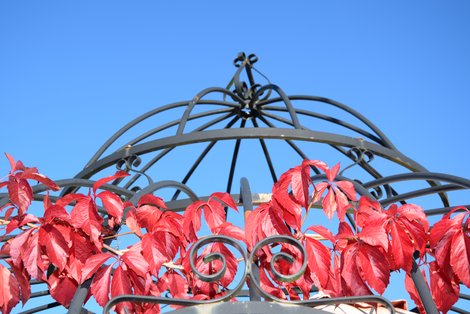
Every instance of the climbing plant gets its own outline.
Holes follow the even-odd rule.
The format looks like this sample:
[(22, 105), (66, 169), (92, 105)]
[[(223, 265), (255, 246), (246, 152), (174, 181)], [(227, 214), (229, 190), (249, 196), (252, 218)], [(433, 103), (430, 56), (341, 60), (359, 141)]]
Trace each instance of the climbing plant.
[[(200, 255), (190, 254), (195, 244), (205, 237), (203, 225), (214, 235), (226, 236), (243, 244), (247, 251), (254, 254), (259, 273), (259, 286), (274, 299), (300, 300), (310, 298), (313, 285), (323, 295), (334, 297), (360, 295), (383, 294), (389, 284), (391, 271), (406, 272), (405, 286), (420, 310), (424, 311), (410, 276), (415, 263), (424, 269), (434, 301), (440, 311), (447, 312), (458, 299), (460, 284), (470, 287), (470, 212), (464, 207), (454, 208), (431, 227), (422, 208), (412, 204), (382, 206), (378, 202), (363, 196), (359, 198), (352, 182), (335, 180), (340, 168), (339, 164), (331, 167), (319, 160), (306, 160), (300, 165), (285, 172), (273, 186), (271, 199), (247, 214), (244, 230), (227, 221), (227, 210), (238, 210), (236, 203), (228, 193), (215, 192), (206, 200), (194, 201), (182, 214), (168, 210), (163, 199), (153, 195), (144, 195), (134, 204), (105, 188), (106, 184), (129, 175), (122, 171), (96, 181), (87, 194), (71, 193), (53, 199), (46, 193), (42, 201), (44, 210), (38, 217), (29, 212), (34, 197), (31, 183), (36, 181), (57, 192), (60, 186), (33, 167), (28, 167), (6, 154), (12, 170), (0, 181), (0, 188), (6, 189), (10, 201), (1, 207), (0, 236), (3, 241), (0, 250), (3, 260), (0, 266), (0, 309), (7, 314), (21, 301), (24, 305), (31, 296), (30, 280), (34, 279), (47, 284), (52, 298), (66, 307), (70, 305), (78, 286), (88, 280), (92, 280), (89, 296), (103, 307), (113, 297), (125, 294), (156, 296), (168, 295), (176, 299), (210, 300), (220, 298), (229, 292), (241, 261), (224, 242), (207, 243)], [(334, 230), (321, 225), (306, 225), (307, 217), (315, 207), (320, 207), (328, 218), (338, 217), (338, 226)], [(121, 302), (114, 307), (117, 312), (156, 312), (161, 310), (157, 304)], [(306, 266), (302, 262), (302, 250), (288, 242), (270, 244), (258, 249), (257, 243), (269, 237), (279, 235), (291, 237), (301, 243), (306, 253)], [(106, 241), (120, 237), (120, 227), (126, 225), (136, 240), (125, 249), (115, 249)], [(311, 179), (312, 166), (326, 174), (326, 181), (314, 183)], [(208, 276), (218, 274), (211, 282), (197, 274)]]

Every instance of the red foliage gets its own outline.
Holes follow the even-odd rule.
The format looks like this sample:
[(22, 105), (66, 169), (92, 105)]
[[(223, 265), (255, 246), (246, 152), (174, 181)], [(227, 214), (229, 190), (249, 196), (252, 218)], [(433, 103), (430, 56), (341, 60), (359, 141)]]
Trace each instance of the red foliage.
[[(214, 235), (228, 236), (245, 243), (250, 253), (258, 242), (272, 235), (287, 235), (299, 240), (305, 247), (307, 255), (306, 271), (290, 282), (276, 280), (273, 272), (291, 276), (301, 268), (301, 252), (290, 244), (267, 245), (255, 253), (260, 270), (260, 285), (266, 292), (277, 298), (296, 300), (309, 297), (311, 288), (314, 284), (320, 292), (334, 296), (367, 295), (374, 291), (382, 295), (389, 283), (390, 271), (403, 269), (407, 274), (405, 285), (411, 296), (422, 310), (419, 298), (409, 276), (415, 251), (419, 253), (423, 265), (429, 268), (429, 288), (440, 311), (447, 312), (459, 297), (459, 282), (470, 287), (470, 213), (466, 208), (456, 208), (430, 228), (423, 210), (418, 206), (409, 204), (398, 206), (393, 204), (386, 210), (377, 202), (361, 196), (358, 205), (353, 182), (335, 180), (339, 172), (339, 163), (330, 169), (322, 160), (307, 161), (283, 174), (273, 188), (271, 200), (247, 214), (244, 230), (226, 221), (226, 207), (237, 210), (236, 202), (226, 193), (213, 193), (207, 201), (198, 201), (188, 206), (184, 214), (168, 211), (163, 199), (153, 195), (145, 195), (134, 205), (123, 201), (120, 196), (106, 190), (98, 192), (108, 183), (129, 175), (122, 171), (97, 181), (88, 195), (80, 194), (68, 194), (52, 202), (48, 195), (44, 198), (44, 214), (40, 218), (27, 212), (34, 198), (29, 180), (37, 181), (56, 191), (59, 187), (35, 168), (28, 168), (7, 154), (11, 170), (5, 181), (0, 182), (0, 188), (5, 186), (11, 201), (0, 209), (4, 214), (0, 237), (10, 234), (15, 235), (3, 244), (0, 250), (11, 269), (0, 263), (0, 308), (3, 313), (9, 313), (18, 302), (26, 303), (31, 295), (29, 280), (33, 278), (47, 283), (52, 297), (64, 306), (69, 305), (79, 284), (92, 279), (90, 293), (102, 307), (113, 297), (123, 294), (158, 295), (168, 292), (175, 298), (202, 300), (223, 296), (238, 271), (239, 260), (227, 246), (220, 242), (207, 245), (194, 261), (198, 271), (211, 276), (221, 269), (222, 263), (218, 258), (207, 260), (203, 257), (219, 252), (225, 257), (226, 271), (216, 282), (205, 282), (196, 276), (190, 267), (189, 250), (200, 237), (198, 233), (204, 223)], [(336, 212), (340, 222), (336, 235), (323, 226), (303, 226), (314, 204), (321, 205), (326, 216), (331, 219)], [(126, 249), (116, 249), (104, 244), (105, 237), (117, 237), (115, 226), (126, 225), (137, 241)], [(154, 313), (160, 311), (157, 305), (121, 303), (114, 308), (119, 312), (126, 310), (142, 313)], [(324, 172), (327, 181), (314, 183), (311, 178), (312, 166)], [(343, 220), (349, 210), (357, 222), (356, 230)], [(293, 256), (293, 261), (275, 257), (274, 251)], [(99, 206), (105, 209), (107, 218), (98, 212)], [(454, 214), (457, 209), (466, 211)]]

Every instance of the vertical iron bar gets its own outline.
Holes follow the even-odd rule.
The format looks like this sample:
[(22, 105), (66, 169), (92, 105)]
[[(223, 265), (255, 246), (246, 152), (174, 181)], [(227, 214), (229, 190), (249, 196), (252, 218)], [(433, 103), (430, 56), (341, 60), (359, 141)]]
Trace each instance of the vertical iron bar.
[[(67, 314), (81, 314), (83, 310), (83, 306), (86, 298), (89, 292), (94, 275), (88, 279), (78, 286), (76, 291), (73, 297), (67, 312)], [(108, 238), (103, 241), (105, 245), (110, 245), (114, 238)], [(113, 228), (114, 233), (117, 233), (121, 227), (118, 225)]]
[[(295, 143), (290, 140), (285, 140), (287, 144), (291, 146), (301, 158), (305, 159), (309, 159), (307, 155), (303, 153), (303, 152)], [(275, 126), (262, 116), (260, 114), (259, 119), (269, 127), (272, 128)], [(317, 174), (320, 174), (320, 172), (316, 167), (312, 166), (312, 170)]]
[[(217, 142), (218, 141), (212, 141), (204, 150), (200, 155), (196, 161), (194, 163), (191, 168), (181, 182), (185, 185), (196, 169), (205, 157), (207, 154)], [(239, 118), (240, 117), (236, 116), (225, 126), (226, 129), (231, 127)], [(173, 194), (172, 200), (176, 200), (181, 191), (177, 190), (174, 195)]]
[[(237, 139), (236, 142), (232, 158), (232, 160), (229, 175), (227, 185), (227, 190), (226, 188), (227, 193), (230, 193), (231, 191), (233, 181), (233, 177), (236, 165), (237, 159), (241, 141), (241, 139)], [(244, 128), (246, 121), (247, 120), (242, 120), (241, 123), (240, 128)]]
[(427, 284), (426, 283), (422, 275), (416, 262), (413, 259), (413, 263), (411, 273), (411, 277), (427, 314), (437, 314), (439, 313), (433, 300)]
[[(251, 190), (247, 178), (242, 177), (240, 183), (240, 201), (242, 204), (244, 210), (245, 226), (246, 224), (248, 214), (253, 211), (253, 204)], [(251, 273), (249, 277), (249, 293), (250, 301), (260, 301), (261, 297), (253, 287), (252, 280), (259, 280), (259, 268), (256, 262), (252, 261), (251, 268)]]
[[(277, 176), (275, 172), (275, 170), (273, 166), (269, 152), (265, 143), (264, 139), (260, 138), (259, 140), (264, 154), (274, 183), (278, 182), (277, 181)], [(258, 125), (255, 119), (252, 119), (253, 126), (258, 129)]]

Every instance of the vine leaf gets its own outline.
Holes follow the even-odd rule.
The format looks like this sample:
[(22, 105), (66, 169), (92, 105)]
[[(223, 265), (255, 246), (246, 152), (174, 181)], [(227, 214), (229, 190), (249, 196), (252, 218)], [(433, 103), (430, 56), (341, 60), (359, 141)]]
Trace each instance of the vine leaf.
[(109, 253), (100, 253), (91, 256), (87, 259), (84, 266), (82, 270), (82, 279), (80, 283), (82, 283), (86, 280), (90, 278), (98, 271), (109, 258), (113, 257), (113, 255)]
[[(115, 270), (112, 277), (111, 290), (111, 297), (114, 297), (125, 294), (132, 294), (132, 289), (129, 278), (126, 272), (120, 264)], [(123, 302), (116, 305), (116, 312), (124, 312), (124, 307), (126, 307), (129, 312), (133, 312), (133, 305), (128, 302)]]
[(2, 313), (9, 313), (15, 305), (19, 302), (20, 298), (19, 299), (20, 292), (19, 285), (16, 279), (13, 275), (7, 268), (0, 264), (0, 308), (2, 309)]
[[(430, 234), (430, 245), (433, 249), (436, 260), (439, 267), (442, 271), (446, 271), (447, 277), (452, 278), (454, 273), (468, 288), (470, 285), (470, 225), (470, 213), (466, 207), (457, 207), (447, 214), (432, 227)], [(465, 212), (459, 214), (452, 218), (451, 215), (457, 210), (465, 210)]]
[(113, 264), (99, 268), (94, 277), (91, 286), (91, 292), (94, 296), (98, 304), (104, 307), (109, 300), (110, 285), (110, 281), (111, 273), (113, 269)]

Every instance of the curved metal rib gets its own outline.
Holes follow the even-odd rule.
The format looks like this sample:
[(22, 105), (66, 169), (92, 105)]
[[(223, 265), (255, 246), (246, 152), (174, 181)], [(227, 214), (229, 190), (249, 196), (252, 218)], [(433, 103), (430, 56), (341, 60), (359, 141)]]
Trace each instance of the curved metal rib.
[[(373, 134), (369, 132), (342, 120), (329, 116), (306, 110), (300, 109), (295, 109), (296, 113), (300, 115), (304, 115), (312, 118), (316, 118), (322, 120), (338, 125), (355, 132), (381, 145), (385, 146), (383, 140)], [(286, 119), (273, 114), (267, 113), (268, 110), (281, 112), (285, 112), (285, 109), (281, 107), (265, 106), (262, 111), (264, 115), (266, 115), (281, 122), (292, 125), (292, 123)]]
[[(155, 115), (165, 111), (180, 107), (187, 106), (190, 101), (188, 100), (173, 103), (156, 108), (134, 119), (125, 125), (121, 128), (114, 134), (102, 145), (85, 166), (85, 168), (89, 166), (93, 163), (97, 161), (106, 150), (108, 148), (121, 136), (127, 131), (141, 122)], [(233, 107), (238, 107), (238, 105), (230, 102), (205, 100), (207, 101), (201, 102), (201, 104), (212, 105), (221, 105)]]
[[(117, 150), (123, 149), (128, 146), (132, 146), (141, 141), (159, 132), (163, 131), (179, 124), (181, 120), (177, 119), (179, 120), (174, 120), (158, 127), (148, 131), (141, 135), (128, 142)], [(213, 115), (229, 112), (232, 113), (225, 116), (225, 118), (233, 114), (233, 108), (228, 108), (224, 109), (221, 109), (204, 112), (189, 116), (188, 121), (201, 118), (207, 117)]]
[[(143, 166), (140, 171), (144, 173), (151, 167), (167, 154), (173, 150), (176, 146), (172, 146), (165, 149)], [(196, 132), (204, 130), (209, 127), (226, 119), (232, 116), (232, 113), (229, 113), (225, 115), (212, 120), (199, 127), (193, 131), (191, 132)], [(124, 187), (128, 188), (140, 178), (141, 174), (137, 173), (128, 181)], [(230, 121), (229, 124), (227, 125), (230, 125)]]
[[(211, 130), (185, 134), (154, 140), (134, 146), (129, 149), (130, 154), (140, 155), (165, 148), (193, 143), (204, 142), (215, 140), (242, 139), (256, 139), (260, 138), (285, 139), (324, 143), (348, 147), (363, 147), (376, 155), (386, 158), (413, 171), (427, 171), (422, 166), (399, 152), (376, 144), (353, 138), (330, 133), (314, 131), (302, 129), (289, 129), (277, 128), (273, 129), (261, 128), (254, 128), (250, 129), (240, 128), (238, 129), (234, 128), (229, 130)], [(99, 171), (114, 164), (119, 160), (125, 157), (125, 151), (118, 151), (98, 161), (80, 172), (76, 177), (79, 178), (87, 178)]]
[[(396, 149), (395, 147), (385, 134), (374, 124), (364, 116), (357, 111), (348, 106), (334, 100), (328, 98), (316, 96), (302, 95), (290, 95), (289, 98), (291, 100), (305, 100), (316, 101), (331, 105), (335, 107), (339, 108), (347, 112), (369, 127), (373, 131), (381, 138), (387, 148)], [(259, 105), (261, 107), (265, 105), (280, 101), (283, 99), (278, 97), (279, 98), (273, 98), (260, 102)]]
[[(217, 142), (216, 141), (212, 141), (207, 146), (194, 163), (186, 175), (181, 182), (185, 185), (194, 172), (205, 157)], [(235, 116), (226, 126), (225, 128), (230, 128), (237, 121), (238, 121), (239, 117)], [(179, 190), (178, 192), (177, 190), (172, 198), (172, 200), (176, 200), (179, 194)]]
[[(296, 112), (289, 98), (282, 89), (278, 86), (274, 84), (269, 84), (260, 88), (256, 93), (254, 97), (254, 99), (256, 99), (261, 96), (264, 92), (266, 90), (273, 90), (280, 95), (280, 99), (284, 102), (292, 120), (293, 125), (296, 129), (300, 129), (302, 128), (299, 122), (297, 117)], [(256, 104), (260, 106), (262, 105), (258, 104)]]
[(380, 201), (383, 207), (384, 206), (397, 202), (413, 198), (418, 197), (434, 194), (438, 194), (450, 191), (460, 190), (464, 189), (462, 186), (454, 184), (443, 185), (435, 186), (423, 189), (415, 190), (411, 192), (399, 194)]
[[(186, 193), (192, 200), (193, 201), (197, 201), (198, 199), (197, 195), (186, 185), (181, 183), (177, 181), (170, 180), (166, 180), (164, 181), (160, 181), (148, 186), (137, 193), (129, 200), (131, 203), (136, 204), (141, 197), (146, 194), (150, 194), (160, 189), (168, 187), (173, 187)], [(127, 213), (125, 211), (124, 215)]]
[(195, 105), (198, 104), (199, 100), (206, 95), (210, 93), (217, 92), (230, 96), (233, 99), (237, 101), (241, 104), (243, 104), (244, 100), (237, 95), (225, 89), (217, 87), (212, 87), (210, 88), (204, 89), (204, 90), (197, 94), (189, 104), (184, 113), (180, 121), (176, 134), (178, 135), (183, 134), (184, 129), (189, 116)]

